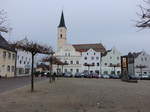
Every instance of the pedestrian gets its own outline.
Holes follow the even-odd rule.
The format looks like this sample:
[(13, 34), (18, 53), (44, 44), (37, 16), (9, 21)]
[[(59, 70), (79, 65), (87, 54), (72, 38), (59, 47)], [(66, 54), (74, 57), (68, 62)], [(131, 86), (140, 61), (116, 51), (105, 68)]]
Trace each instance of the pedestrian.
[(54, 71), (52, 78), (53, 81), (55, 82), (56, 73)]

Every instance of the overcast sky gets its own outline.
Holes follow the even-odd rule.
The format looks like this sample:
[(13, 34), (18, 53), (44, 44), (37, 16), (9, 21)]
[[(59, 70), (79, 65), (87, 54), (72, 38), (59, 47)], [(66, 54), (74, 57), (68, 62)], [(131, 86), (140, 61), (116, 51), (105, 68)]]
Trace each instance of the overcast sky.
[(140, 12), (138, 5), (142, 3), (142, 0), (0, 0), (0, 8), (5, 10), (7, 12), (8, 20), (9, 24), (13, 29), (10, 35), (5, 35), (8, 40), (19, 40), (27, 36), (29, 39), (50, 45), (55, 48), (56, 48), (57, 31), (57, 27), (59, 23), (62, 9), (64, 10), (65, 21), (67, 26), (68, 32), (67, 38), (69, 43), (103, 43), (106, 48), (109, 49), (114, 46), (124, 54), (128, 52), (139, 51), (144, 50), (150, 54), (150, 49), (149, 45), (150, 41), (150, 29), (142, 30), (144, 31), (136, 32), (140, 29), (135, 28), (136, 23), (131, 20), (138, 20), (136, 12)]

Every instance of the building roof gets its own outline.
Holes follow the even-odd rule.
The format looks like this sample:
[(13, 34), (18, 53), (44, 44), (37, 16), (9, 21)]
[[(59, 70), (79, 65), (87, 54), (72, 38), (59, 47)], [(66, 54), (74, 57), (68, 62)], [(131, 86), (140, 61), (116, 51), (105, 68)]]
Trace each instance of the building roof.
[(131, 54), (129, 55), (133, 55), (134, 58), (136, 58), (143, 52), (134, 52), (132, 53), (128, 53), (128, 55)]
[(85, 52), (89, 50), (90, 49), (92, 49), (96, 51), (97, 52), (106, 52), (106, 50), (102, 44), (101, 43), (98, 43), (94, 44), (73, 44), (73, 46), (77, 52), (78, 51), (81, 52)]
[(57, 27), (65, 27), (66, 28), (64, 17), (63, 10), (62, 12), (60, 22), (59, 26)]
[(15, 52), (15, 49), (13, 48), (12, 47), (2, 36), (0, 33), (0, 48), (1, 48), (11, 51)]
[(108, 50), (100, 55), (103, 57), (106, 56), (108, 52), (111, 52), (113, 50), (111, 49), (112, 50)]

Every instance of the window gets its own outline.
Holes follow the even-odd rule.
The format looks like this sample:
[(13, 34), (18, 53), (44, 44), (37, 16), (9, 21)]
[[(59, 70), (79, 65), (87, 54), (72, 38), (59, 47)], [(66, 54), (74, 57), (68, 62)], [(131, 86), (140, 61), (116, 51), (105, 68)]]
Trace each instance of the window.
[(19, 63), (21, 64), (22, 62), (20, 59)]
[[(15, 54), (13, 54), (13, 60), (15, 60)], [(19, 57), (19, 56), (18, 55), (18, 57)]]
[(60, 38), (62, 38), (62, 34), (60, 34)]
[(3, 58), (6, 58), (6, 51), (4, 51), (3, 54)]
[(96, 57), (97, 60), (99, 60), (99, 57)]
[(79, 72), (79, 69), (76, 69), (76, 72)]
[(111, 74), (115, 74), (115, 72), (113, 71), (111, 71)]
[(25, 60), (24, 63), (25, 64), (26, 64)]
[(22, 58), (23, 60), (23, 55)]
[(87, 60), (87, 57), (83, 58), (86, 60)]
[(104, 71), (104, 74), (108, 74), (108, 71)]
[(99, 63), (97, 63), (97, 66), (99, 66)]
[(70, 69), (70, 72), (73, 72), (73, 69)]
[(119, 57), (117, 57), (117, 60), (119, 60)]
[(8, 53), (8, 58), (11, 59), (11, 53)]
[(11, 69), (12, 72), (14, 72), (14, 66), (12, 66)]
[(76, 61), (76, 64), (79, 64), (79, 61)]
[(119, 71), (117, 71), (117, 73), (119, 76), (121, 72)]
[(112, 66), (112, 63), (110, 63), (110, 66)]
[(105, 63), (105, 66), (107, 66), (107, 63)]
[(143, 58), (141, 58), (141, 61), (143, 61)]
[(147, 61), (147, 58), (145, 56), (145, 61)]
[(95, 52), (94, 55), (96, 54)]
[(70, 56), (70, 53), (68, 53), (68, 56)]
[(65, 72), (67, 72), (67, 69), (65, 69)]
[(115, 51), (113, 49), (113, 54), (115, 54)]
[(87, 54), (88, 56), (88, 53)]
[(92, 65), (95, 66), (95, 63), (93, 61)]
[(84, 63), (84, 65), (87, 65), (87, 63)]
[(99, 70), (95, 70), (95, 72), (98, 76), (99, 73)]
[(65, 53), (65, 56), (67, 56), (67, 53)]
[(73, 61), (70, 61), (70, 64), (73, 64)]
[(91, 57), (92, 60), (94, 60), (94, 57)]
[(7, 69), (7, 71), (10, 72), (10, 66), (8, 64)]
[(111, 55), (110, 58), (111, 59), (112, 59)]
[(68, 62), (67, 61), (63, 62), (67, 64)]
[(27, 69), (25, 69), (25, 74), (29, 74), (30, 73), (30, 69), (25, 68)]

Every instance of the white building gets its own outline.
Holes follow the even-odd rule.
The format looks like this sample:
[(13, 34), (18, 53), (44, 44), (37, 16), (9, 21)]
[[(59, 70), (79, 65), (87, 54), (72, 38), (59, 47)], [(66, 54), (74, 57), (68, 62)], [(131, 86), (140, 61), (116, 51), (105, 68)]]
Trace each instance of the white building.
[(120, 74), (121, 72), (121, 65), (120, 67), (121, 63), (121, 56), (122, 54), (114, 47), (110, 50), (109, 50), (102, 54), (102, 64), (101, 62), (102, 70), (102, 74), (114, 74), (115, 71), (115, 74)]
[[(16, 49), (17, 53), (16, 69), (16, 75), (19, 76), (27, 76), (31, 74), (31, 68), (32, 60), (32, 56), (30, 52), (25, 51), (21, 49)], [(24, 39), (20, 41), (17, 42), (22, 43), (28, 42), (27, 38)]]
[(87, 66), (84, 66), (85, 63), (90, 64), (94, 64), (94, 66), (92, 67), (90, 67), (90, 71), (99, 73), (100, 71), (100, 61), (101, 53), (104, 53), (106, 51), (103, 45), (99, 43), (93, 44), (68, 44), (67, 41), (67, 28), (65, 24), (63, 12), (62, 13), (60, 23), (58, 27), (58, 31), (57, 46), (57, 50), (55, 54), (54, 55), (63, 62), (67, 62), (68, 64), (69, 65), (61, 66), (54, 65), (54, 72), (56, 72), (58, 70), (65, 72), (72, 72), (74, 75), (77, 72), (82, 72), (88, 70)]
[[(136, 53), (132, 53), (134, 56), (134, 71), (136, 76), (138, 76), (142, 73), (141, 72), (143, 73), (141, 74), (145, 74), (149, 75), (150, 73), (150, 55), (148, 54), (144, 51)], [(144, 66), (146, 67), (142, 68), (142, 71), (141, 70), (141, 69), (136, 66)]]

